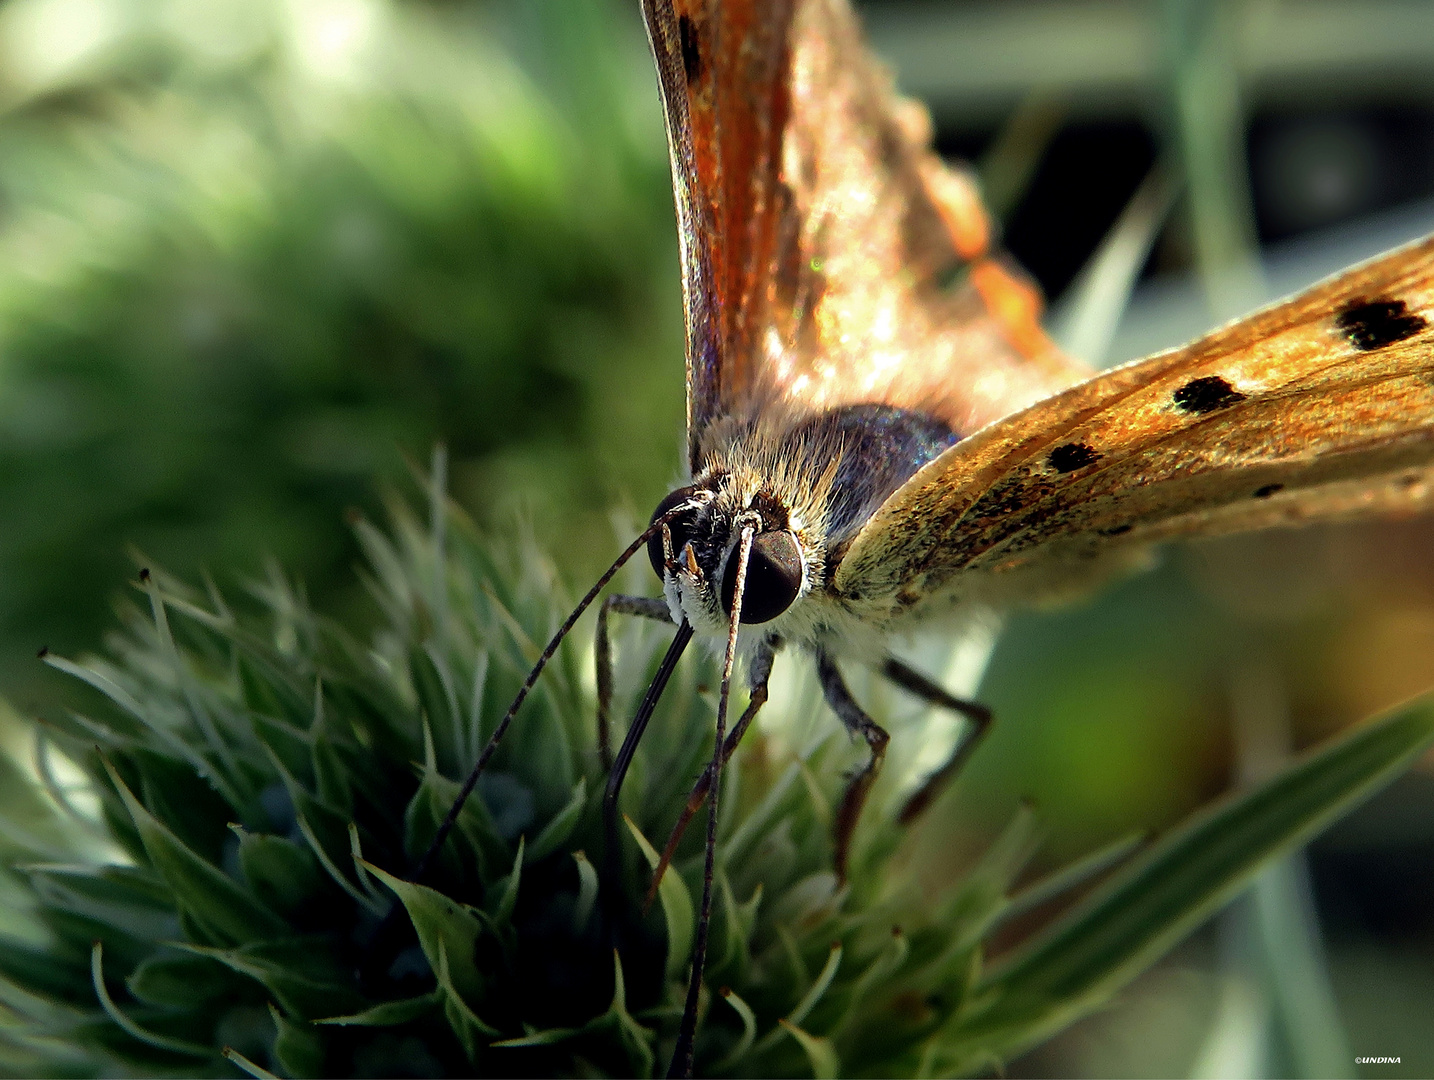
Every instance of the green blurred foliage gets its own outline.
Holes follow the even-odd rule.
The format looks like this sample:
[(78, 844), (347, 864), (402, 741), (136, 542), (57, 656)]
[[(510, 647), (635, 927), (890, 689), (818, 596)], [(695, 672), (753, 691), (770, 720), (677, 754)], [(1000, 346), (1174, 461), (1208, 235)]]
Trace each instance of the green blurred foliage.
[[(530, 513), (579, 553), (611, 536), (604, 515), (621, 493), (653, 498), (673, 464), (681, 406), (680, 321), (666, 163), (635, 10), (593, 0), (455, 5), (352, 2), (23, 0), (0, 7), (0, 53), (18, 58), (0, 100), (0, 348), (0, 685), (28, 696), (36, 647), (91, 647), (108, 617), (107, 598), (127, 573), (126, 544), (186, 573), (206, 566), (231, 579), (276, 558), (323, 597), (349, 587), (354, 550), (342, 511), (371, 505), (380, 478), (404, 474), (403, 454), (422, 461), (437, 439), (451, 447), (456, 493), (486, 521)], [(644, 377), (660, 361), (665, 378)]]

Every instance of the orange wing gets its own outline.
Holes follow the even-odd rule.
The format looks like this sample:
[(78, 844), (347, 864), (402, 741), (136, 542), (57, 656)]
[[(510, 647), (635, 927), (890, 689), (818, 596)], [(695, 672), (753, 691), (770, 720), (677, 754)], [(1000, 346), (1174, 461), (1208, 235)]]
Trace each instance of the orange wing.
[(688, 330), (688, 437), (692, 468), (701, 467), (704, 431), (720, 416), (745, 418), (786, 407), (798, 413), (869, 401), (927, 411), (965, 434), (1089, 375), (1088, 369), (1060, 354), (1039, 327), (1040, 297), (1022, 275), (990, 251), (990, 226), (971, 177), (946, 167), (930, 148), (930, 122), (922, 106), (897, 97), (885, 72), (866, 52), (847, 0), (643, 0), (664, 101), (678, 210)]
[(887, 500), (845, 551), (833, 584), (846, 600), (915, 608), (951, 589), (1000, 594), (1003, 574), (1018, 599), (1023, 578), (1038, 590), (1107, 551), (1161, 540), (1354, 516), (1422, 511), (1434, 505), (1434, 237), (1349, 270), (1283, 303), (1231, 324), (1186, 347), (1112, 370), (992, 425), (930, 462)]

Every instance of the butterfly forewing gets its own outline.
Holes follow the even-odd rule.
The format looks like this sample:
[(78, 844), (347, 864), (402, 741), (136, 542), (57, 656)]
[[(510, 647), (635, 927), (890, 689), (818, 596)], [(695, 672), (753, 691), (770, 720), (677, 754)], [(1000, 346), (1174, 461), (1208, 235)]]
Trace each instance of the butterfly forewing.
[(1421, 509), (1431, 497), (1425, 474), (1434, 455), (1434, 244), (1427, 239), (1346, 272), (1296, 297), (1215, 332), (1189, 346), (1107, 372), (997, 423), (958, 444), (920, 471), (872, 517), (846, 553), (834, 582), (840, 594), (870, 599), (930, 597), (961, 575), (1012, 570), (1059, 558), (1076, 560), (1128, 544), (1361, 514)]
[[(687, 425), (690, 461), (695, 465), (695, 431), (717, 412), (717, 372), (721, 353), (715, 314), (720, 309), (715, 296), (711, 237), (713, 233), (712, 202), (700, 179), (688, 87), (690, 67), (694, 83), (700, 76), (700, 54), (695, 64), (692, 59), (692, 3), (680, 3), (681, 16), (674, 9), (674, 0), (643, 0), (643, 11), (656, 64), (668, 138), (677, 215), (687, 337)], [(690, 55), (685, 64), (684, 51)]]
[(930, 149), (930, 124), (922, 107), (897, 97), (884, 70), (866, 52), (849, 6), (836, 0), (645, 0), (644, 8), (658, 61), (676, 180), (688, 314), (689, 443), (694, 471), (701, 461), (703, 433), (721, 417), (805, 413), (847, 404), (878, 403), (926, 412), (967, 433), (1086, 376), (1089, 371), (1060, 354), (1038, 328), (1039, 299), (1019, 271), (989, 253), (990, 227), (970, 177), (945, 167)]

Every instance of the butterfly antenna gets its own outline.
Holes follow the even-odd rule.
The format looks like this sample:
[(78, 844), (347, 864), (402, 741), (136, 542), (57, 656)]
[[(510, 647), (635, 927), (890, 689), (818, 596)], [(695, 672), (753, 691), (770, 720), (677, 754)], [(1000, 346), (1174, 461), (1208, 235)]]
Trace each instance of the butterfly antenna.
[(418, 863), (411, 880), (418, 883), (423, 879), (455, 824), (462, 809), (511, 723), (548, 663), (577, 621), (622, 567), (655, 535), (675, 518), (699, 505), (702, 500), (694, 499), (683, 502), (654, 519), (644, 531), (625, 549), (582, 598), (551, 639), (534, 665), (507, 711), (484, 747), (425, 853)]
[(717, 714), (714, 750), (710, 770), (712, 780), (708, 800), (708, 813), (702, 898), (691, 957), (691, 969), (687, 994), (677, 1041), (668, 1071), (668, 1077), (691, 1078), (693, 1070), (694, 1040), (703, 970), (711, 916), (721, 772), (724, 756), (725, 728), (748, 565), (755, 535), (754, 526), (746, 525), (742, 529), (738, 550), (737, 574), (732, 602)]

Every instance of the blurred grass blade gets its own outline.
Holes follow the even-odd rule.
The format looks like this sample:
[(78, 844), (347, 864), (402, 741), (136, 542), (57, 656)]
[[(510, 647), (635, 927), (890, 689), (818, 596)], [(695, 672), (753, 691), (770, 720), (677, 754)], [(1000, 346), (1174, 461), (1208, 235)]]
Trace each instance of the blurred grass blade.
[(971, 1008), (951, 1026), (969, 1064), (994, 1053), (1004, 1058), (1040, 1040), (1105, 999), (1243, 887), (1267, 858), (1304, 840), (1395, 777), (1434, 742), (1434, 702), (1425, 697), (1384, 718), (1365, 725), (1298, 762), (1264, 784), (1220, 802), (1172, 832), (1096, 894), (977, 985)]
[(1060, 95), (1046, 88), (1037, 88), (1025, 96), (978, 162), (977, 172), (988, 211), (998, 221), (1007, 221), (1028, 191), (1049, 145), (1066, 118), (1068, 111), (1067, 103)]
[(1213, 1019), (1188, 1074), (1190, 1080), (1216, 1080), (1236, 1076), (1268, 1076), (1270, 1000), (1261, 988), (1244, 975), (1227, 975), (1220, 986)]
[(1161, 8), (1170, 73), (1173, 114), (1189, 198), (1196, 263), (1212, 314), (1219, 320), (1236, 316), (1259, 302), (1266, 292), (1258, 250), (1258, 239), (1245, 150), (1245, 119), (1240, 100), (1239, 77), (1230, 24), (1239, 8), (1226, 0), (1163, 0)]
[(1297, 856), (1270, 866), (1259, 876), (1251, 895), (1252, 915), (1264, 961), (1267, 981), (1297, 1074), (1307, 1077), (1329, 1077), (1341, 1075), (1354, 1056), (1344, 1029), (1330, 978), (1304, 860)]
[(1012, 895), (1006, 905), (996, 917), (988, 930), (1022, 917), (1063, 895), (1091, 882), (1102, 874), (1112, 869), (1138, 851), (1146, 841), (1146, 833), (1134, 833), (1123, 837), (1043, 877)]
[(1179, 180), (1164, 163), (1158, 161), (1142, 182), (1079, 275), (1063, 302), (1064, 317), (1059, 339), (1063, 349), (1098, 368), (1106, 364), (1114, 335), (1128, 306), (1134, 285), (1168, 216), (1179, 189)]

